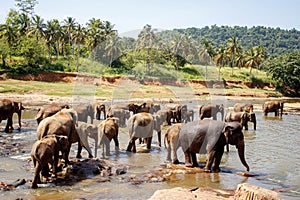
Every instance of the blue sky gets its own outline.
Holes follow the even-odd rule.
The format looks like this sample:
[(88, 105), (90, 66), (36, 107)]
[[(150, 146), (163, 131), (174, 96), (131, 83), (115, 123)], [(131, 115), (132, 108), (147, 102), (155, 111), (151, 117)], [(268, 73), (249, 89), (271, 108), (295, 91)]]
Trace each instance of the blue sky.
[[(279, 27), (283, 29), (290, 29), (294, 28), (300, 30), (300, 0), (250, 0), (172, 0), (114, 0), (38, 0), (39, 4), (35, 8), (35, 13), (41, 16), (46, 21), (52, 19), (57, 19), (61, 21), (67, 17), (74, 17), (76, 21), (84, 25), (93, 17), (108, 21), (114, 24), (119, 33), (140, 29), (146, 24), (150, 24), (153, 28), (166, 29), (210, 26), (215, 24), (219, 26), (224, 25), (233, 26), (237, 25), (250, 27), (260, 25), (268, 27)], [(8, 12), (11, 8), (15, 8), (15, 0), (1, 0), (0, 7), (0, 23), (4, 23)]]

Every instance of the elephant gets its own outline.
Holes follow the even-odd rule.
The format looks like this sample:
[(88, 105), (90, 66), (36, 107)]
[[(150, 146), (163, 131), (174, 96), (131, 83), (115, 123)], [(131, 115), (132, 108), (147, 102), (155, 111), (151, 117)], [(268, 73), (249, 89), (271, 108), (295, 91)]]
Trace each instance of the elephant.
[(96, 119), (99, 120), (100, 120), (101, 116), (101, 113), (103, 113), (103, 119), (106, 119), (106, 108), (105, 104), (96, 104), (94, 107), (94, 108), (96, 115)]
[(7, 123), (5, 128), (5, 132), (7, 133), (11, 132), (14, 128), (13, 127), (13, 114), (16, 113), (17, 113), (18, 117), (18, 122), (19, 126), (18, 129), (20, 132), (21, 128), (21, 116), (22, 110), (24, 110), (25, 109), (22, 104), (21, 102), (16, 102), (12, 100), (8, 99), (1, 99), (0, 102), (0, 124), (2, 120), (7, 120)]
[(135, 141), (137, 138), (145, 138), (146, 140), (147, 145), (147, 149), (151, 149), (151, 143), (153, 134), (154, 126), (154, 122), (153, 116), (149, 113), (141, 112), (143, 113), (138, 113), (131, 116), (129, 119), (127, 124), (128, 126), (130, 138), (129, 143), (127, 147), (127, 151), (131, 152), (131, 151), (135, 153), (136, 152), (136, 148)]
[[(113, 138), (115, 145), (115, 150), (119, 150), (119, 144), (118, 135), (119, 131), (118, 120), (117, 118), (107, 118), (99, 124), (98, 130), (99, 146), (102, 145), (102, 156), (105, 157), (105, 155), (108, 156), (110, 155), (110, 143)], [(105, 145), (105, 149), (104, 151), (104, 147)], [(95, 153), (95, 157), (97, 156)]]
[(208, 120), (199, 120), (191, 122), (186, 123), (181, 129), (179, 135), (179, 145), (184, 152), (185, 158), (185, 165), (188, 167), (195, 167), (199, 166), (196, 157), (196, 153), (204, 154), (207, 153), (207, 159), (206, 164), (204, 170), (206, 172), (220, 172), (220, 167), (219, 167), (224, 150), (224, 146), (227, 144), (236, 145), (241, 162), (246, 168), (248, 172), (250, 169), (245, 159), (244, 153), (245, 149), (244, 137), (240, 123), (236, 122), (224, 122), (216, 120), (206, 119)]
[(35, 120), (36, 118), (38, 124), (44, 119), (47, 117), (49, 117), (53, 115), (64, 108), (69, 108), (71, 107), (67, 104), (52, 104), (43, 106), (41, 108), (40, 107), (35, 117)]
[(87, 124), (88, 120), (88, 118), (89, 116), (91, 120), (91, 124), (93, 124), (94, 114), (94, 110), (92, 105), (91, 104), (83, 105), (85, 104), (82, 104), (78, 105), (74, 105), (73, 108), (77, 113), (78, 117), (78, 121), (86, 122)]
[(174, 164), (179, 164), (179, 161), (177, 157), (177, 151), (178, 147), (179, 135), (181, 129), (183, 125), (183, 123), (175, 123), (177, 124), (172, 124), (166, 131), (164, 139), (165, 148), (167, 149), (167, 155), (166, 159), (167, 161), (171, 161)]
[(130, 103), (126, 104), (114, 104), (110, 106), (109, 105), (108, 112), (112, 109), (122, 109), (127, 110), (133, 112), (133, 114), (136, 114), (137, 112), (137, 110), (139, 106), (137, 104), (133, 103)]
[(168, 116), (167, 122), (168, 120), (168, 125), (171, 125), (171, 120), (169, 120), (169, 118), (173, 118), (173, 122), (177, 121), (175, 122), (177, 123), (181, 123), (183, 112), (187, 111), (187, 107), (188, 106), (179, 104), (173, 103), (167, 103), (169, 104), (165, 104), (164, 109), (168, 110), (170, 114), (170, 116)]
[(223, 104), (219, 105), (207, 104), (205, 105), (200, 106), (199, 111), (199, 117), (202, 121), (205, 118), (210, 118), (212, 117), (215, 121), (217, 118), (217, 113), (220, 112), (221, 114), (221, 118), (223, 122), (224, 116), (224, 106)]
[[(94, 139), (95, 141), (95, 158), (97, 154), (98, 135), (98, 125), (86, 123), (87, 122), (78, 121), (78, 125), (76, 126), (75, 127), (78, 134), (82, 143), (87, 145), (87, 148), (91, 148), (89, 146), (88, 140), (88, 137)], [(81, 155), (82, 148), (81, 144), (78, 149), (78, 154)], [(92, 158), (92, 156), (93, 155), (89, 154), (89, 157)]]
[(234, 105), (234, 111), (237, 112), (245, 112), (252, 113), (253, 111), (253, 104), (237, 103)]
[(130, 111), (128, 110), (123, 109), (111, 108), (108, 112), (106, 117), (108, 118), (112, 118), (113, 117), (118, 118), (118, 123), (119, 127), (126, 127), (126, 120), (128, 120), (130, 116)]
[[(265, 117), (266, 116), (267, 116), (269, 112), (274, 112), (275, 114), (275, 116), (279, 116), (279, 114), (282, 118), (284, 103), (280, 101), (267, 101), (262, 105), (262, 109)], [(280, 115), (279, 113), (280, 110)]]
[(160, 115), (158, 111), (157, 113), (156, 113), (152, 115), (154, 122), (153, 129), (157, 132), (158, 138), (158, 146), (161, 147), (161, 127), (165, 121), (166, 119), (164, 115)]
[(39, 140), (47, 135), (64, 135), (68, 137), (69, 145), (67, 153), (64, 158), (66, 163), (68, 164), (70, 163), (68, 158), (72, 142), (73, 143), (78, 142), (78, 147), (77, 158), (81, 158), (80, 152), (79, 150), (84, 146), (88, 152), (89, 153), (89, 157), (93, 157), (91, 151), (91, 150), (88, 145), (89, 144), (84, 144), (82, 140), (81, 140), (75, 127), (76, 126), (78, 125), (78, 121), (77, 112), (73, 109), (72, 108), (68, 109), (65, 108), (50, 117), (48, 117), (41, 121), (37, 128), (37, 132), (38, 138)]
[(256, 118), (255, 113), (251, 112), (252, 113), (244, 112), (228, 112), (225, 117), (225, 122), (231, 122), (235, 121), (240, 123), (243, 126), (241, 127), (245, 127), (245, 130), (248, 130), (248, 121), (253, 122), (254, 126), (254, 130), (256, 130)]
[(69, 143), (67, 136), (49, 135), (48, 135), (40, 140), (38, 140), (33, 144), (31, 152), (31, 156), (34, 166), (34, 178), (32, 182), (32, 188), (38, 188), (38, 183), (41, 183), (40, 174), (42, 170), (43, 169), (48, 168), (48, 164), (52, 164), (52, 172), (55, 177), (56, 177), (57, 169), (59, 158), (59, 153), (60, 151), (63, 155), (67, 153), (68, 149)]
[(182, 118), (182, 122), (186, 123), (189, 122), (194, 121), (194, 110), (193, 109), (189, 109), (185, 112), (183, 112)]

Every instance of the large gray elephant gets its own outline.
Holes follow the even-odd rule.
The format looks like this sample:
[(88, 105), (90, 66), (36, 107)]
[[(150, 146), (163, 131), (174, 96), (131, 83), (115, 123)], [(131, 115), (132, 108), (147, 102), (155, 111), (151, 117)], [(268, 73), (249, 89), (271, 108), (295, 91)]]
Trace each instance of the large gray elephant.
[(48, 105), (45, 105), (38, 109), (38, 111), (35, 117), (35, 120), (36, 118), (38, 124), (44, 119), (53, 115), (64, 108), (69, 108), (71, 107), (67, 104), (52, 104)]
[(252, 113), (253, 111), (253, 104), (240, 103), (236, 103), (234, 106), (234, 111), (237, 112), (245, 112)]
[(244, 112), (229, 112), (226, 114), (225, 121), (226, 122), (231, 122), (235, 121), (240, 123), (243, 126), (241, 127), (245, 127), (245, 130), (248, 130), (248, 123), (249, 121), (253, 123), (254, 125), (254, 130), (256, 130), (256, 117), (255, 113), (251, 112), (252, 113)]
[(199, 111), (199, 116), (200, 120), (203, 120), (205, 118), (210, 118), (212, 117), (215, 121), (217, 118), (217, 113), (221, 112), (221, 118), (223, 121), (224, 117), (224, 106), (223, 104), (219, 105), (208, 104), (200, 106)]
[[(105, 155), (108, 156), (110, 155), (110, 143), (113, 138), (115, 145), (115, 150), (119, 150), (119, 144), (118, 135), (119, 131), (118, 120), (117, 118), (107, 118), (99, 124), (98, 131), (99, 145), (98, 144), (95, 146), (98, 146), (102, 145), (102, 156), (105, 157)], [(95, 154), (95, 158), (97, 155), (98, 154)]]
[[(38, 138), (39, 140), (47, 135), (63, 135), (68, 137), (69, 143), (68, 151), (64, 158), (67, 164), (69, 163), (69, 159), (68, 159), (71, 146), (72, 143), (78, 142), (78, 149), (79, 149), (83, 148), (80, 146), (84, 146), (88, 152), (89, 153), (89, 157), (93, 157), (92, 154), (91, 150), (88, 145), (89, 144), (83, 144), (83, 143), (80, 138), (76, 129), (75, 126), (77, 126), (78, 121), (77, 112), (73, 109), (62, 109), (62, 110), (53, 115), (42, 120), (38, 126), (37, 131)], [(80, 152), (78, 150), (76, 158), (81, 158)]]
[(154, 122), (152, 114), (143, 112), (142, 113), (138, 113), (131, 116), (128, 121), (128, 126), (130, 138), (129, 143), (127, 147), (127, 151), (129, 151), (136, 152), (136, 148), (135, 141), (138, 138), (144, 138), (146, 141), (147, 145), (147, 149), (151, 149), (151, 145), (154, 127)]
[(237, 122), (225, 122), (214, 120), (206, 119), (208, 120), (200, 120), (187, 123), (181, 128), (179, 136), (179, 144), (184, 152), (185, 156), (185, 163), (187, 167), (195, 167), (199, 165), (196, 158), (196, 153), (204, 154), (207, 153), (207, 158), (206, 165), (204, 169), (207, 172), (220, 172), (220, 167), (219, 167), (224, 150), (224, 146), (227, 144), (235, 145), (237, 148), (239, 157), (242, 163), (246, 168), (249, 172), (249, 167), (245, 159), (244, 151), (245, 151), (244, 137), (241, 125)]
[(179, 164), (179, 161), (177, 157), (177, 151), (178, 147), (179, 135), (181, 129), (183, 125), (183, 123), (175, 123), (177, 124), (172, 124), (166, 131), (164, 139), (164, 143), (167, 150), (167, 154), (166, 159), (167, 161), (171, 161), (174, 164)]
[(279, 113), (282, 118), (284, 103), (281, 101), (267, 101), (262, 105), (262, 109), (265, 117), (266, 116), (267, 116), (269, 112), (274, 112), (275, 114), (275, 116), (279, 116)]
[(18, 117), (18, 123), (19, 125), (18, 129), (20, 132), (21, 128), (21, 116), (22, 110), (24, 110), (25, 109), (22, 104), (21, 102), (16, 102), (12, 100), (8, 99), (1, 99), (0, 102), (0, 124), (2, 120), (7, 120), (7, 123), (5, 128), (5, 132), (8, 133), (12, 131), (13, 129), (13, 114), (16, 113), (17, 113)]
[(38, 183), (41, 183), (40, 174), (43, 169), (48, 169), (48, 164), (52, 164), (52, 172), (55, 177), (56, 177), (57, 170), (59, 158), (59, 153), (60, 151), (63, 155), (67, 153), (69, 144), (67, 136), (49, 135), (48, 135), (41, 139), (42, 140), (38, 140), (32, 145), (31, 155), (34, 166), (34, 178), (32, 182), (32, 188), (38, 188)]
[(90, 118), (91, 122), (91, 124), (93, 124), (94, 116), (94, 110), (92, 105), (90, 104), (80, 104), (78, 105), (74, 105), (72, 106), (73, 108), (77, 113), (78, 117), (78, 121), (86, 122), (86, 123), (88, 122), (88, 118)]
[[(95, 158), (97, 154), (98, 135), (98, 126), (94, 124), (90, 124), (85, 122), (79, 121), (78, 122), (77, 126), (75, 126), (78, 134), (82, 143), (87, 145), (86, 148), (89, 149), (90, 149), (88, 141), (88, 137), (94, 139), (95, 143)], [(81, 155), (82, 148), (81, 144), (79, 147), (78, 145), (78, 155)], [(89, 157), (92, 158), (92, 156), (93, 155), (89, 154)]]

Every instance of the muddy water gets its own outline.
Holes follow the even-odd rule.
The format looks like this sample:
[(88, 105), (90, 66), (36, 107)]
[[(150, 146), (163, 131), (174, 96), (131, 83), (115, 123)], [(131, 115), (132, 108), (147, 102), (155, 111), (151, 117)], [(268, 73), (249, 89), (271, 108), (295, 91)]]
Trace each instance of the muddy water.
[[(139, 148), (140, 153), (133, 154), (125, 151), (128, 140), (128, 131), (125, 127), (120, 130), (120, 151), (116, 152), (112, 141), (111, 147), (112, 155), (107, 159), (130, 165), (135, 167), (129, 168), (126, 174), (118, 176), (112, 177), (109, 182), (100, 182), (94, 181), (100, 178), (96, 176), (72, 185), (57, 186), (52, 183), (41, 185), (42, 188), (34, 190), (30, 188), (30, 182), (23, 185), (12, 191), (4, 191), (0, 192), (0, 199), (14, 199), (18, 198), (29, 199), (73, 199), (77, 198), (96, 199), (148, 199), (157, 189), (170, 188), (179, 186), (198, 187), (210, 187), (224, 189), (235, 189), (237, 184), (246, 182), (266, 188), (279, 191), (280, 197), (284, 199), (300, 199), (300, 150), (299, 146), (300, 142), (299, 131), (300, 113), (288, 113), (281, 118), (275, 117), (271, 114), (267, 117), (262, 116), (262, 112), (256, 109), (257, 121), (257, 129), (255, 132), (251, 123), (248, 131), (244, 131), (246, 144), (246, 158), (252, 172), (258, 176), (252, 177), (246, 177), (235, 174), (245, 170), (238, 157), (235, 147), (231, 145), (229, 153), (224, 153), (221, 165), (222, 173), (214, 173), (180, 174), (172, 176), (171, 181), (164, 182), (133, 184), (122, 181), (122, 177), (134, 176), (142, 174), (159, 166), (164, 163), (166, 155), (165, 147), (159, 148), (157, 144), (157, 136), (155, 132), (151, 152), (144, 152), (145, 147), (141, 146)], [(29, 179), (33, 179), (33, 167), (32, 162), (27, 162), (32, 144), (36, 137), (36, 122), (32, 119), (36, 111), (33, 110), (24, 112), (23, 119), (23, 128), (21, 132), (15, 131), (11, 134), (6, 134), (1, 132), (0, 140), (6, 140), (12, 142), (19, 142), (23, 145), (20, 151), (15, 151), (12, 155), (0, 157), (0, 181), (11, 182), (24, 178)], [(198, 103), (188, 103), (189, 108), (195, 109), (197, 119), (197, 109)], [(179, 161), (184, 162), (183, 152), (178, 149)], [(72, 145), (71, 157), (75, 157), (76, 146)], [(226, 103), (226, 107), (234, 106), (235, 101), (230, 101)], [(256, 100), (255, 106), (259, 107), (261, 102)], [(206, 157), (201, 155), (199, 158), (203, 162)], [(87, 153), (83, 149), (83, 157), (87, 157)], [(2, 132), (5, 124), (1, 124), (1, 130)], [(91, 147), (94, 147), (93, 141), (90, 140)], [(98, 150), (99, 157), (102, 150)]]

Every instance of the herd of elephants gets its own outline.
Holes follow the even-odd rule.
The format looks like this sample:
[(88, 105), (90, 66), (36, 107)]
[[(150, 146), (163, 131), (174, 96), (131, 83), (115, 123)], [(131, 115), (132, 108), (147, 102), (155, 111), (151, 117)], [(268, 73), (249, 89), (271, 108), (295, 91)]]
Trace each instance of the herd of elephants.
[[(158, 144), (161, 148), (161, 138), (162, 126), (165, 124), (169, 125), (164, 134), (164, 141), (167, 152), (167, 156), (166, 160), (175, 164), (179, 163), (176, 153), (180, 146), (184, 153), (186, 167), (198, 167), (196, 153), (207, 154), (207, 160), (203, 171), (210, 172), (220, 172), (219, 166), (224, 152), (224, 146), (229, 151), (228, 144), (236, 146), (240, 160), (249, 172), (249, 167), (245, 159), (244, 152), (244, 137), (242, 129), (248, 130), (248, 122), (252, 122), (256, 130), (256, 118), (252, 104), (236, 103), (232, 111), (227, 112), (224, 119), (224, 115), (225, 109), (223, 105), (216, 105), (210, 104), (202, 105), (199, 109), (199, 120), (194, 120), (194, 110), (188, 109), (186, 105), (171, 102), (163, 105), (155, 104), (146, 102), (141, 104), (133, 103), (105, 105), (106, 104), (82, 105), (71, 106), (67, 104), (52, 104), (41, 106), (38, 110), (35, 118), (37, 121), (37, 141), (32, 145), (31, 156), (34, 166), (34, 178), (32, 182), (32, 188), (38, 188), (38, 184), (41, 183), (41, 176), (51, 176), (56, 177), (59, 160), (64, 160), (65, 165), (71, 164), (69, 160), (69, 155), (72, 143), (78, 142), (78, 149), (76, 157), (81, 158), (82, 146), (88, 151), (89, 158), (97, 157), (97, 147), (103, 146), (102, 153), (103, 157), (110, 155), (110, 143), (113, 139), (117, 151), (119, 148), (119, 143), (118, 139), (119, 127), (123, 127), (127, 126), (130, 138), (126, 150), (130, 152), (136, 152), (135, 140), (139, 139), (139, 143), (145, 143), (148, 149), (150, 149), (152, 140), (153, 132), (156, 131), (158, 136)], [(10, 133), (13, 129), (13, 114), (17, 112), (20, 131), (21, 127), (21, 113), (24, 108), (21, 102), (16, 102), (10, 99), (0, 99), (0, 121), (7, 120), (5, 132)], [(262, 110), (265, 116), (270, 112), (274, 112), (276, 116), (282, 116), (283, 108), (283, 102), (279, 101), (266, 101), (262, 106)], [(95, 150), (94, 157), (88, 142), (88, 137), (95, 140)], [(221, 113), (222, 121), (217, 119), (217, 113)], [(91, 123), (87, 122), (89, 117)], [(96, 119), (97, 123), (92, 122)]]

